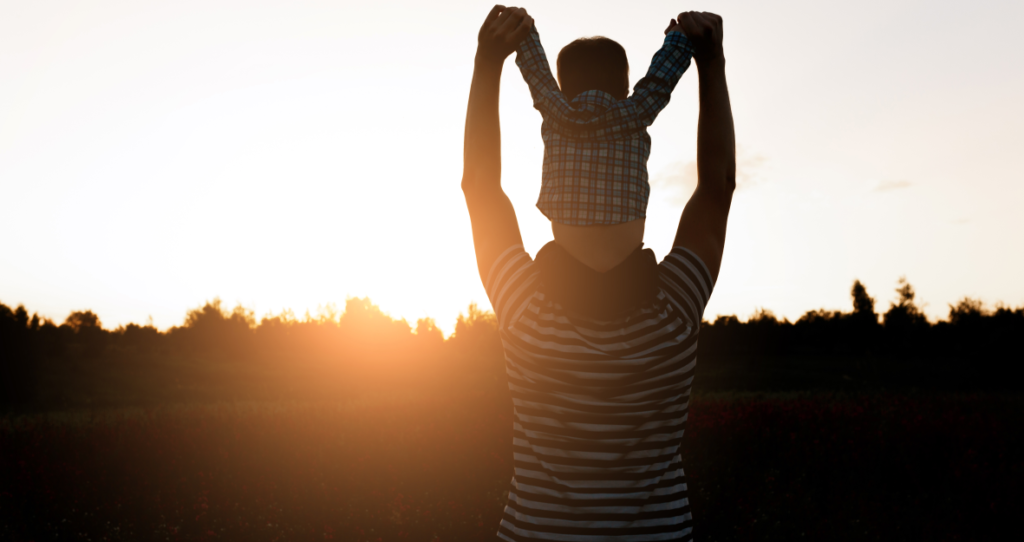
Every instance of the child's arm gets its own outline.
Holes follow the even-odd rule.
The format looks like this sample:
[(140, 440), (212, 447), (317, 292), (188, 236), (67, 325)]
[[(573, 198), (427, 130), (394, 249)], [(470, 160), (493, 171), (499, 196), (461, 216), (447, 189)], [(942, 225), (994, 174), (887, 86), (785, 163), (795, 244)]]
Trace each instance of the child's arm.
[(569, 105), (550, 69), (548, 61), (537, 31), (534, 25), (526, 39), (517, 47), (516, 63), (529, 87), (535, 107), (546, 120), (550, 116), (563, 115), (567, 112)]
[(637, 119), (643, 126), (650, 126), (660, 112), (668, 103), (672, 91), (690, 64), (693, 53), (692, 43), (679, 29), (678, 25), (672, 24), (667, 31), (663, 46), (654, 56), (647, 74), (634, 87), (634, 93), (627, 99), (636, 105)]

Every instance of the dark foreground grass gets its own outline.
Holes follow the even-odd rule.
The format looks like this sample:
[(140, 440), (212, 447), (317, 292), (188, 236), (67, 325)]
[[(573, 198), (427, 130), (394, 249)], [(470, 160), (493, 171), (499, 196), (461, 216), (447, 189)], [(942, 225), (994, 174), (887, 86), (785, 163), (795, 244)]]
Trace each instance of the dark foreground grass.
[[(452, 398), (408, 398), (348, 403), (285, 404), (273, 403), (183, 407), (5, 419), (0, 431), (0, 540), (31, 540), (446, 541), (494, 540), (511, 476), (511, 406), (507, 398), (476, 396)], [(694, 398), (683, 454), (690, 484), (695, 534), (698, 540), (997, 540), (1022, 506), (1024, 399), (1002, 396), (800, 394), (796, 395), (711, 395)]]

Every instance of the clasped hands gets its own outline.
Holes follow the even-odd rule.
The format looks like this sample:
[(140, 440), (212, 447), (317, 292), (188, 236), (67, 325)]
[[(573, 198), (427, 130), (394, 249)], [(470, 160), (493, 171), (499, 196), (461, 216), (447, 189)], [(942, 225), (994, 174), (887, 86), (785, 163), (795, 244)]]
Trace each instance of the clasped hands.
[[(504, 61), (530, 33), (534, 21), (525, 8), (495, 5), (487, 15), (478, 35), (478, 58), (486, 60)], [(699, 64), (722, 56), (722, 18), (714, 13), (689, 11), (681, 13), (671, 20), (664, 32), (679, 31), (694, 43), (694, 58)]]

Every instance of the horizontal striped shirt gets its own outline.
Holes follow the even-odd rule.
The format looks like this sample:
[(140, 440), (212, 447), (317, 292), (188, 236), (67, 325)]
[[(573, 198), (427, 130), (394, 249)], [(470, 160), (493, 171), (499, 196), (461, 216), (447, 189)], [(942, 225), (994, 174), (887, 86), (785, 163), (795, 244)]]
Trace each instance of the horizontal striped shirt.
[(520, 245), (506, 250), (491, 267), (485, 286), (498, 320), (514, 409), (513, 437), (514, 476), (497, 537), (510, 541), (536, 540), (629, 542), (691, 539), (691, 517), (680, 451), (695, 366), (699, 325), (713, 284), (707, 267), (691, 250), (676, 246), (657, 266), (658, 293), (652, 302), (612, 321), (597, 321), (566, 310), (547, 295), (536, 264)]

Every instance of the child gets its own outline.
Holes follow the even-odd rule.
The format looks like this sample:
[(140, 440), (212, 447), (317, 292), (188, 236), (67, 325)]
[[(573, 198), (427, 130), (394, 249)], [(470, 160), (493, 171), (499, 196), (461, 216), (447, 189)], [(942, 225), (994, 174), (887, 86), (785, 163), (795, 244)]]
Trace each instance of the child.
[[(624, 49), (615, 41), (602, 37), (578, 39), (562, 49), (557, 60), (559, 82), (553, 77), (535, 26), (517, 49), (516, 63), (530, 89), (535, 107), (543, 116), (542, 135), (545, 145), (541, 191), (537, 206), (552, 222), (556, 240), (571, 254), (601, 271), (609, 269), (640, 245), (650, 189), (647, 168), (651, 141), (647, 129), (668, 102), (672, 91), (690, 63), (694, 48), (673, 19), (667, 31), (663, 46), (655, 55), (646, 76), (635, 85), (633, 95), (628, 97), (628, 65)], [(603, 257), (589, 253), (592, 246), (615, 251), (618, 244), (618, 254)], [(577, 226), (607, 226), (626, 225), (618, 228), (573, 228)]]

